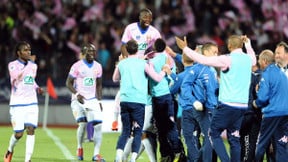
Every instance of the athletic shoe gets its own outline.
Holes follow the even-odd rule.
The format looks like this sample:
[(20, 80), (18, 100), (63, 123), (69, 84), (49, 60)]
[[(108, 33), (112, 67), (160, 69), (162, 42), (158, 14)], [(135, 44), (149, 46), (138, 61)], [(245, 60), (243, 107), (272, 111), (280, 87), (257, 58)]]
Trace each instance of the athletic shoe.
[(83, 158), (83, 148), (78, 148), (77, 150), (77, 154), (78, 160), (82, 160), (81, 161), (85, 158)]
[(111, 130), (112, 128), (112, 131), (118, 131), (118, 121), (113, 121), (112, 126)]
[(92, 157), (92, 161), (101, 162), (105, 162), (105, 161), (99, 153), (98, 155), (96, 155)]
[(7, 152), (4, 157), (4, 162), (11, 162), (13, 154), (13, 152), (7, 151)]

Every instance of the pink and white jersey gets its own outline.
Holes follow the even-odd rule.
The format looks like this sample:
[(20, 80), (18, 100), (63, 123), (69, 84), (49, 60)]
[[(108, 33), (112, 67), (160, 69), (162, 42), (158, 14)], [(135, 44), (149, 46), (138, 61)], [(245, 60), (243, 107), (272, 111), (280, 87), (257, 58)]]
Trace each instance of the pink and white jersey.
[(38, 87), (37, 83), (35, 81), (36, 76), (37, 72), (37, 66), (34, 62), (30, 61), (25, 65), (24, 63), (19, 60), (16, 60), (11, 62), (8, 64), (9, 76), (10, 74), (11, 89), (10, 106), (24, 106), (38, 103), (36, 90)]
[[(91, 66), (88, 64), (83, 60), (80, 60), (75, 63), (72, 66), (69, 73), (70, 77), (75, 78), (74, 83), (74, 87), (78, 93), (85, 97), (85, 99), (89, 99), (97, 97), (96, 96), (96, 79), (102, 77), (102, 65), (95, 61), (93, 61), (93, 63)], [(76, 98), (74, 94), (72, 94), (72, 100), (75, 100)]]
[(156, 39), (161, 38), (161, 35), (159, 31), (154, 27), (150, 25), (147, 30), (144, 30), (140, 29), (139, 24), (140, 23), (134, 22), (136, 23), (129, 24), (125, 29), (121, 40), (123, 44), (124, 43), (127, 43), (128, 41), (133, 39), (133, 40), (137, 41), (138, 45), (138, 53), (136, 53), (140, 56), (144, 56), (146, 50), (153, 45), (156, 40)]

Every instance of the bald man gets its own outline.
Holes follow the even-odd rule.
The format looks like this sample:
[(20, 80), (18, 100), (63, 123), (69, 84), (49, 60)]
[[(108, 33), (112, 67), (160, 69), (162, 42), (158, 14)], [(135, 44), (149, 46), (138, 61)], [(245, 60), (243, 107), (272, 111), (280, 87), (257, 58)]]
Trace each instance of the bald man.
[[(214, 149), (222, 162), (240, 162), (241, 149), (239, 132), (244, 114), (248, 107), (249, 91), (249, 87), (251, 80), (251, 73), (252, 65), (256, 65), (256, 60), (255, 53), (251, 46), (250, 40), (245, 36), (231, 35), (228, 39), (227, 49), (231, 52), (227, 55), (215, 56), (208, 57), (200, 54), (187, 47), (187, 42), (185, 37), (184, 41), (176, 37), (176, 42), (179, 48), (189, 57), (198, 63), (210, 66), (219, 67), (221, 71), (220, 72), (219, 97), (219, 107), (216, 109), (212, 118), (209, 135)], [(231, 156), (229, 157), (222, 139), (221, 134), (226, 128), (229, 143)], [(247, 54), (242, 51), (243, 44), (245, 44)]]

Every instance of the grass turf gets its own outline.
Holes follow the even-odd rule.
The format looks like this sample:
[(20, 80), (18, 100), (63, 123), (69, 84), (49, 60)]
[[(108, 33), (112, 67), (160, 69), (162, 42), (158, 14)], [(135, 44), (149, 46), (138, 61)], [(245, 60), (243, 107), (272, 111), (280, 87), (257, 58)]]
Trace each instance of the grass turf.
[[(76, 129), (66, 128), (49, 128), (48, 132), (41, 128), (36, 128), (36, 136), (34, 151), (31, 161), (34, 162), (71, 162), (77, 161), (76, 152)], [(102, 156), (105, 158), (106, 162), (113, 162), (115, 157), (115, 153), (116, 143), (119, 135), (118, 131), (113, 133), (104, 133), (102, 142), (101, 151)], [(1, 137), (0, 140), (0, 153), (1, 159), (7, 151), (7, 149), (11, 134), (13, 134), (12, 127), (6, 126), (0, 126)], [(25, 157), (25, 151), (26, 133), (20, 140), (15, 147), (12, 162), (23, 162)], [(92, 161), (93, 151), (93, 142), (84, 143), (84, 161)], [(141, 162), (149, 162), (148, 158), (145, 152), (141, 156), (138, 161)]]
[[(41, 128), (36, 128), (36, 136), (34, 151), (31, 161), (34, 162), (77, 162), (76, 151), (77, 144), (76, 143), (76, 128), (49, 128), (48, 131)], [(113, 132), (111, 133), (104, 133), (102, 142), (101, 151), (102, 156), (105, 158), (106, 162), (113, 162), (115, 157), (115, 153), (116, 143), (120, 132)], [(6, 153), (11, 134), (13, 133), (12, 127), (6, 126), (0, 126), (1, 137), (0, 140), (0, 156), (4, 157), (5, 152)], [(23, 162), (25, 157), (25, 149), (26, 133), (15, 147), (12, 162)], [(93, 142), (84, 143), (84, 158), (83, 162), (92, 161), (93, 151)], [(140, 162), (148, 162), (149, 160), (145, 152), (143, 152), (137, 161)], [(228, 147), (227, 141), (225, 140), (226, 147)], [(160, 157), (158, 151), (158, 158)]]

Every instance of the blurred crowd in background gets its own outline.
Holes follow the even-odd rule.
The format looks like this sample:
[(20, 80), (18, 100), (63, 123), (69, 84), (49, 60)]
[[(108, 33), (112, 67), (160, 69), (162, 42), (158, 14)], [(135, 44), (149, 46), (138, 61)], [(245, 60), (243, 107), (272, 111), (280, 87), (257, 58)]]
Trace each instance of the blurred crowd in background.
[(104, 71), (103, 76), (103, 84), (110, 83), (114, 67), (115, 62), (120, 54), (121, 38), (125, 26), (130, 23), (139, 21), (139, 11), (143, 8), (149, 8), (153, 13), (153, 25), (159, 30), (169, 46), (176, 49), (174, 36), (187, 36), (190, 46), (207, 42), (214, 42), (218, 44), (222, 55), (226, 52), (225, 46), (227, 37), (232, 34), (243, 34), (247, 35), (251, 38), (254, 49), (257, 53), (263, 49), (270, 49), (274, 51), (275, 45), (281, 41), (287, 42), (288, 38), (288, 0), (282, 0), (167, 0), (59, 0), (0, 0), (0, 7), (0, 83), (9, 80), (7, 66), (8, 62), (16, 58), (13, 49), (16, 42), (25, 40), (31, 44), (32, 48), (32, 54), (37, 55), (38, 73), (38, 83), (44, 85), (48, 76), (52, 77), (56, 85), (64, 86), (68, 71), (71, 65), (78, 59), (80, 51), (80, 47), (83, 43), (90, 42), (96, 46), (97, 50), (96, 60), (101, 63)]

